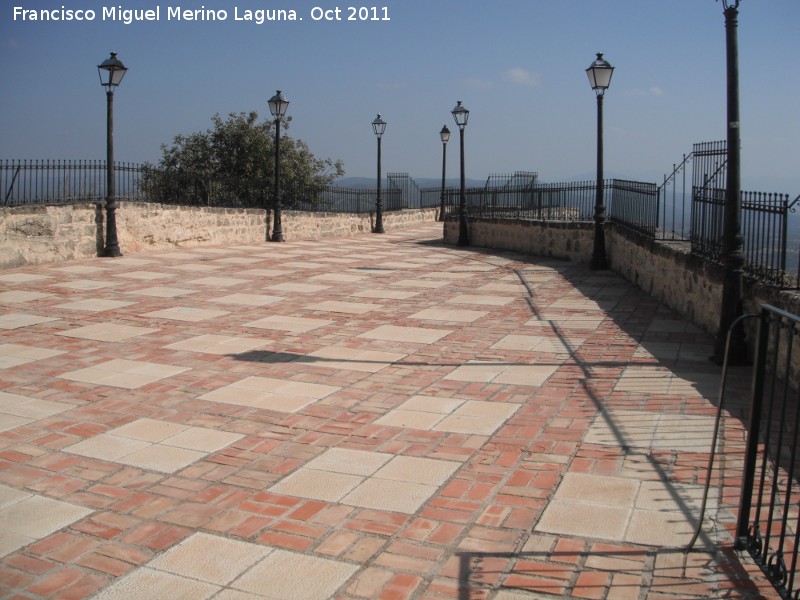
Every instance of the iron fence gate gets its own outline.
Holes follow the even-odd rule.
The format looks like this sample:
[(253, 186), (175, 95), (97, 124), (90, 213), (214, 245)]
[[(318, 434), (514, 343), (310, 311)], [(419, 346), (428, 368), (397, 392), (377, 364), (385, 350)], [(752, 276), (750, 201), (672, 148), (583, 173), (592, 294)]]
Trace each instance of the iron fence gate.
[(800, 492), (798, 455), (800, 436), (800, 411), (798, 407), (798, 363), (800, 356), (795, 343), (800, 335), (800, 317), (769, 305), (762, 305), (753, 380), (751, 409), (740, 505), (736, 534), (736, 549), (747, 550), (782, 597), (797, 600), (800, 596), (798, 585), (798, 548), (800, 544), (800, 516), (797, 511)]

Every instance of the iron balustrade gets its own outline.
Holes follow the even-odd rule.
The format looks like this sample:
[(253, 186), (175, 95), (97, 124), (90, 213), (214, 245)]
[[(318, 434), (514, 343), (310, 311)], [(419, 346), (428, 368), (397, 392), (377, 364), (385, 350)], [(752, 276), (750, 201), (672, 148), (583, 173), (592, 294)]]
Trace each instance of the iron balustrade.
[(658, 187), (653, 183), (639, 182), (613, 179), (604, 187), (607, 191), (610, 187), (610, 198), (607, 218), (615, 223), (636, 231), (654, 239), (657, 230), (658, 216)]
[(798, 583), (798, 551), (800, 547), (800, 520), (797, 507), (800, 491), (798, 455), (800, 436), (800, 410), (797, 384), (799, 355), (796, 342), (800, 336), (800, 317), (769, 305), (762, 305), (754, 370), (747, 443), (735, 543), (738, 550), (747, 550), (783, 598), (800, 599)]
[[(2, 206), (17, 206), (35, 204), (66, 204), (88, 202), (104, 202), (106, 197), (107, 175), (106, 161), (93, 160), (1, 160), (0, 165), (0, 190), (3, 195)], [(115, 175), (116, 197), (121, 200), (144, 200), (145, 192), (140, 186), (142, 175), (142, 166), (134, 163), (115, 162)]]
[[(706, 261), (719, 262), (723, 229), (726, 169), (726, 141), (697, 143), (660, 185), (614, 179), (604, 182), (607, 220), (656, 240), (689, 240), (692, 253)], [(511, 174), (489, 175), (484, 186), (465, 189), (467, 216), (561, 222), (593, 222), (596, 182), (539, 183), (537, 172), (518, 171)], [(227, 178), (218, 175), (157, 169), (151, 165), (115, 162), (116, 196), (118, 200), (201, 206), (268, 209), (273, 205), (274, 181)], [(0, 160), (0, 191), (3, 195), (3, 206), (105, 202), (106, 193), (106, 161), (32, 160)], [(744, 241), (745, 275), (781, 288), (800, 288), (799, 274), (789, 275), (786, 270), (800, 269), (797, 255), (788, 256), (788, 219), (800, 197), (789, 203), (787, 195), (742, 192), (742, 230)], [(375, 188), (346, 188), (335, 185), (287, 184), (281, 187), (282, 204), (288, 210), (364, 213), (375, 211)], [(432, 208), (441, 206), (442, 187), (420, 188), (407, 173), (389, 173), (382, 204), (387, 212), (410, 208)], [(444, 191), (444, 218), (457, 216), (459, 188), (449, 187)], [(692, 164), (691, 193), (687, 193), (688, 165)]]

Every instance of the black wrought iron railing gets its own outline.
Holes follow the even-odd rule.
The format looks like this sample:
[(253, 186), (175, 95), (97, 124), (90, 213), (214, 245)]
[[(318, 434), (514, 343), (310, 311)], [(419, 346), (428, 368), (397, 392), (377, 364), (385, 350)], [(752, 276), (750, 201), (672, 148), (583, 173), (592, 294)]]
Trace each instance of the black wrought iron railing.
[[(16, 206), (32, 204), (65, 204), (101, 201), (106, 197), (107, 174), (106, 161), (90, 160), (0, 160), (0, 190), (3, 206)], [(142, 175), (142, 166), (136, 163), (116, 162), (115, 167), (116, 198), (141, 201), (147, 194), (140, 186)]]
[(797, 508), (800, 495), (800, 461), (800, 410), (797, 385), (799, 350), (796, 342), (800, 336), (800, 317), (769, 305), (762, 305), (756, 354), (741, 497), (736, 534), (736, 549), (747, 550), (783, 598), (797, 599), (800, 595), (798, 553), (800, 549), (800, 515)]

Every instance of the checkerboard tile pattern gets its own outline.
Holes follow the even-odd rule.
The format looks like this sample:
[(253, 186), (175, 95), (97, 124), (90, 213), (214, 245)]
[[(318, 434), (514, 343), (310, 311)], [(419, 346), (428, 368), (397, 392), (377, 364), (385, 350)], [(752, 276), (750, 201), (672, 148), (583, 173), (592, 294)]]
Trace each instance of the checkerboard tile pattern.
[[(317, 598), (350, 600), (477, 597), (487, 600), (568, 597), (595, 598), (717, 596), (737, 587), (743, 566), (724, 564), (714, 546), (729, 539), (736, 486), (743, 431), (734, 414), (746, 414), (733, 396), (720, 441), (727, 460), (720, 462), (699, 553), (663, 552), (684, 543), (699, 510), (699, 483), (705, 475), (719, 370), (704, 359), (712, 340), (611, 272), (595, 272), (580, 264), (442, 244), (440, 223), (415, 228), (326, 240), (167, 250), (139, 256), (26, 266), (0, 274), (0, 527), (0, 595), (12, 597)], [(747, 570), (748, 584), (768, 598), (755, 570)]]

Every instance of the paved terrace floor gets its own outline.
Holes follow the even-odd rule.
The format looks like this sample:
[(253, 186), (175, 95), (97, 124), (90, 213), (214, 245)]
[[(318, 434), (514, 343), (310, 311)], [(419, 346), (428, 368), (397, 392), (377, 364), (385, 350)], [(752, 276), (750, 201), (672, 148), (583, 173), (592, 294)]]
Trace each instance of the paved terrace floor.
[(695, 552), (682, 552), (695, 527), (710, 448), (720, 370), (709, 362), (712, 339), (612, 272), (594, 272), (576, 264), (441, 244), (441, 225), (432, 224), (395, 232), (326, 241), (182, 249), (110, 259), (99, 258), (11, 269), (0, 274), (0, 594), (12, 598), (190, 599), (390, 599), (529, 600), (559, 597), (617, 599), (773, 597), (758, 568), (731, 550), (744, 433), (740, 422), (748, 371), (733, 371), (731, 410), (726, 415), (707, 516)]

